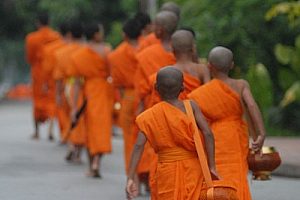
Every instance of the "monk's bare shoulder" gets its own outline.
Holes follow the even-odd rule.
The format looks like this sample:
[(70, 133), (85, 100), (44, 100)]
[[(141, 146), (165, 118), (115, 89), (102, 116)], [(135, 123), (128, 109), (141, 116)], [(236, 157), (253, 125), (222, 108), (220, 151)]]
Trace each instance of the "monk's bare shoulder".
[(201, 63), (197, 64), (195, 62), (194, 67), (195, 65), (195, 70), (197, 71), (197, 75), (202, 83), (205, 83), (209, 81), (210, 79), (210, 72), (206, 64)]

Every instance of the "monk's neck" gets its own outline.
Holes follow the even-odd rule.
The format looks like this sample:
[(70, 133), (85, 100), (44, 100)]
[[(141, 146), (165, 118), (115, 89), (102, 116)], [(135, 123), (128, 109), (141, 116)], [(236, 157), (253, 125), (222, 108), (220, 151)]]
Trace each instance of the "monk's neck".
[(127, 41), (131, 46), (135, 48), (138, 47), (138, 41), (136, 40), (127, 40)]
[(72, 43), (83, 44), (85, 42), (81, 39), (76, 39), (78, 38), (74, 39), (73, 37), (72, 42)]
[(229, 78), (228, 74), (224, 73), (220, 73), (222, 72), (218, 73), (213, 73), (213, 77), (216, 79), (218, 79), (224, 81), (228, 80)]
[(178, 55), (175, 55), (176, 59), (176, 63), (181, 64), (188, 64), (193, 62), (193, 57), (192, 55), (188, 55), (184, 54), (180, 55), (176, 54)]
[(172, 51), (171, 38), (168, 36), (164, 36), (166, 37), (162, 37), (160, 40), (162, 45), (165, 50), (166, 51), (171, 52)]
[(175, 105), (179, 102), (178, 98), (163, 98), (162, 96), (162, 100), (170, 104)]

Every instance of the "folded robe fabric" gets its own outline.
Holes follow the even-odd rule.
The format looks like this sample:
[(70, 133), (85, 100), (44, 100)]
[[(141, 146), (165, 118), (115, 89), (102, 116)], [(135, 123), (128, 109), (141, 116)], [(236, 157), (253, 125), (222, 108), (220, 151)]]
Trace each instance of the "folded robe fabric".
[(189, 98), (196, 101), (209, 123), (215, 138), (215, 155), (217, 171), (222, 178), (233, 182), (237, 188), (238, 195), (240, 200), (247, 200), (251, 199), (247, 178), (248, 169), (247, 158), (249, 146), (248, 141), (248, 129), (243, 117), (243, 108), (240, 96), (236, 92), (223, 82), (217, 79), (213, 79), (213, 80), (198, 88), (188, 95)]

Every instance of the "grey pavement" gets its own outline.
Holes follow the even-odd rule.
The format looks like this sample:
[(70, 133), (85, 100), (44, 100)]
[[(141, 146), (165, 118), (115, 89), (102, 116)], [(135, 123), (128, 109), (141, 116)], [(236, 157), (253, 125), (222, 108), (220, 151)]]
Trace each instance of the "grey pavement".
[[(123, 142), (121, 137), (113, 138), (113, 153), (104, 157), (102, 169), (103, 179), (97, 180), (85, 177), (85, 173), (87, 168), (86, 159), (84, 164), (80, 165), (72, 165), (65, 162), (63, 158), (66, 152), (66, 147), (57, 145), (57, 142), (48, 142), (47, 140), (45, 127), (43, 127), (41, 141), (33, 141), (29, 139), (32, 132), (31, 108), (29, 103), (15, 103), (5, 102), (0, 104), (0, 200), (86, 200), (114, 200), (125, 199), (124, 188), (126, 178), (124, 173), (122, 148)], [(254, 200), (296, 200), (300, 199), (300, 179), (294, 179), (274, 176), (272, 181), (256, 181), (250, 182), (250, 185)], [(144, 200), (149, 199), (149, 197), (143, 197), (138, 200)]]
[(274, 171), (273, 175), (274, 174), (287, 177), (295, 177), (300, 178), (300, 137), (267, 137), (265, 144), (268, 146), (273, 146), (276, 148), (280, 155), (282, 160), (282, 163), (280, 167)]

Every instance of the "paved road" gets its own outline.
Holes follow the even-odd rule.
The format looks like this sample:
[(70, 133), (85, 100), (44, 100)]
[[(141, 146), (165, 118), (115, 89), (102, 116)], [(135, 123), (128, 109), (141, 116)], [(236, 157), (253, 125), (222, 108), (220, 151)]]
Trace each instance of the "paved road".
[[(96, 180), (85, 177), (86, 163), (82, 165), (71, 165), (64, 162), (63, 158), (65, 154), (65, 147), (59, 146), (56, 142), (50, 143), (46, 140), (46, 134), (43, 135), (40, 141), (33, 141), (29, 139), (32, 132), (31, 122), (30, 103), (17, 104), (13, 103), (0, 103), (0, 185), (0, 199), (3, 200), (99, 200), (114, 200), (125, 199), (124, 192), (124, 184), (126, 179), (123, 169), (122, 138), (114, 138), (113, 142), (114, 152), (104, 158), (102, 171), (103, 175), (103, 180)], [(274, 177), (272, 181), (262, 182), (252, 182), (251, 185), (254, 200), (300, 200), (300, 179), (291, 179)], [(145, 197), (138, 200), (145, 200), (149, 198)], [(44, 134), (46, 129), (43, 129)]]

